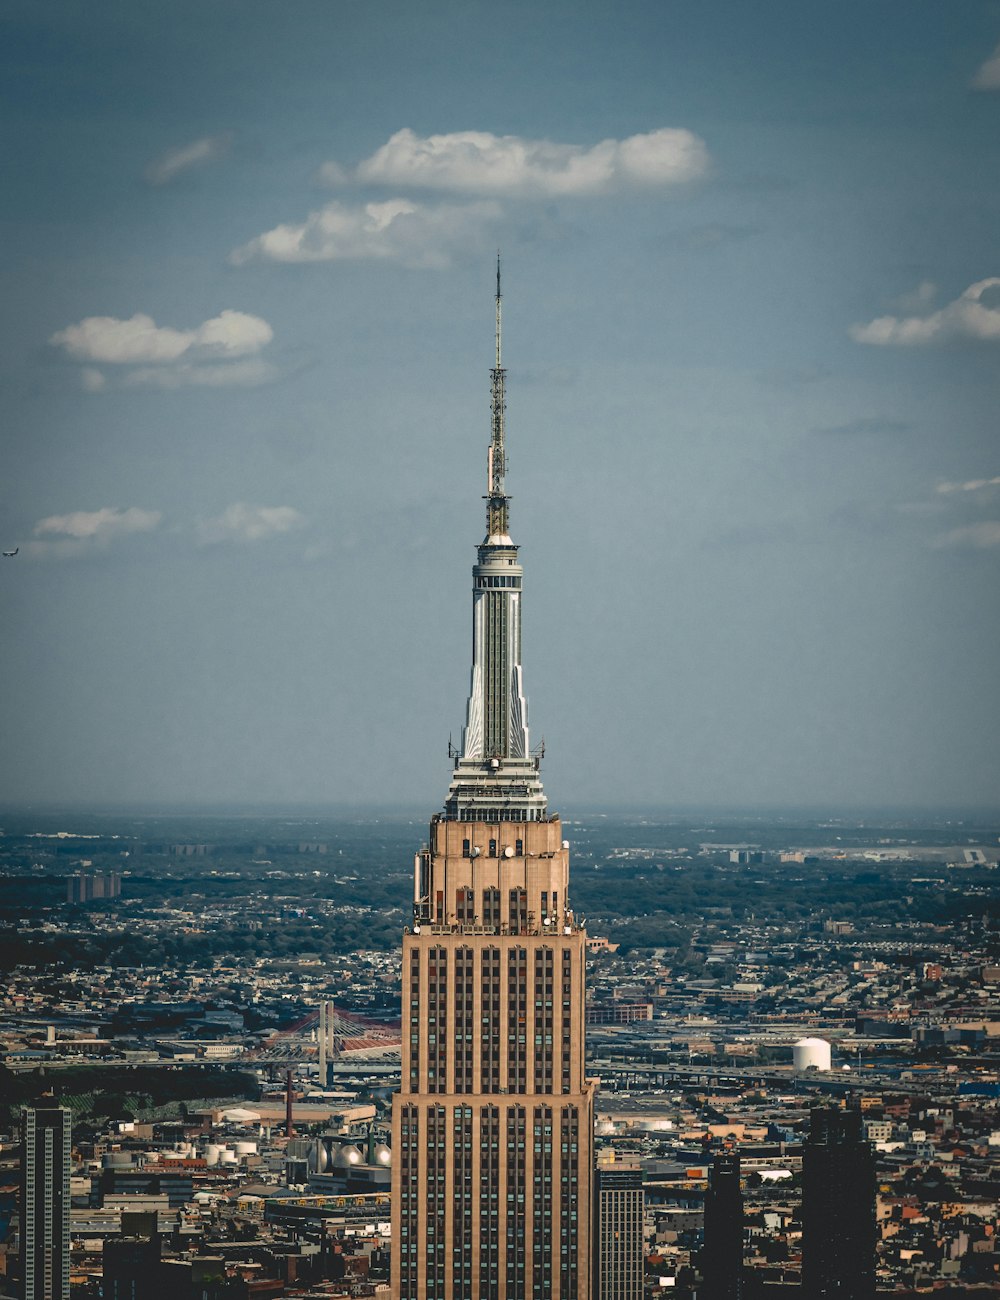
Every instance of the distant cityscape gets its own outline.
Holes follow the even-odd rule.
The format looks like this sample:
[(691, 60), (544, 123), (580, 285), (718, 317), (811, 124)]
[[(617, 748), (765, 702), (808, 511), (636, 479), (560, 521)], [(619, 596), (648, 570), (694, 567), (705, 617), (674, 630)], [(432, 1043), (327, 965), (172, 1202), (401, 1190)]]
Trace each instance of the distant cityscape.
[[(593, 1293), (630, 1295), (797, 1294), (808, 1254), (805, 1163), (817, 1106), (855, 1114), (873, 1159), (871, 1272), (879, 1291), (955, 1295), (995, 1292), (1000, 1181), (1000, 931), (995, 908), (1000, 829), (987, 825), (689, 824), (662, 817), (579, 816), (568, 823), (574, 855), (573, 903), (588, 919), (587, 1075), (600, 1080), (595, 1109), (595, 1257), (600, 1260), (601, 1223), (619, 1233), (632, 1214), (632, 1290)], [(400, 908), (386, 916), (385, 894), (404, 899), (412, 881), (399, 865), (418, 831), (407, 818), (374, 821), (18, 816), (5, 817), (0, 848), (2, 923), (0, 1226), (5, 1294), (21, 1295), (22, 1107), (68, 1109), (68, 1267), (74, 1295), (388, 1295), (391, 1206), (390, 1093), (400, 1085)], [(736, 1231), (740, 1292), (724, 1291), (711, 1260), (732, 1255)], [(145, 1290), (126, 1289), (138, 1270)]]

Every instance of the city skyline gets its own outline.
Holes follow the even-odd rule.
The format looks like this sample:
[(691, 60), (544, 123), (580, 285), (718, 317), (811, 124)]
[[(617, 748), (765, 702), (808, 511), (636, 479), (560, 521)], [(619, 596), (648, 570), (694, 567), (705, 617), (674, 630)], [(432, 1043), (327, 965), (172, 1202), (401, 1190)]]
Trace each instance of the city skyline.
[[(296, 4), (176, 5), (168, 12), (13, 3), (2, 17), (8, 258), (0, 316), (5, 461), (1, 501), (0, 624), (6, 678), (0, 782), (6, 804), (433, 803), (448, 769), (448, 732), (459, 736), (468, 639), (459, 539), (477, 527), (467, 474), (485, 440), (484, 301), (496, 246), (504, 247), (517, 535), (535, 569), (526, 622), (533, 740), (550, 739), (549, 787), (556, 806), (995, 808), (999, 773), (994, 744), (999, 466), (993, 433), (1000, 331), (995, 230), (1000, 17), (993, 5), (773, 6), (761, 15), (731, 3), (630, 4), (624, 11), (434, 4), (427, 10)], [(614, 763), (593, 762), (613, 737)]]

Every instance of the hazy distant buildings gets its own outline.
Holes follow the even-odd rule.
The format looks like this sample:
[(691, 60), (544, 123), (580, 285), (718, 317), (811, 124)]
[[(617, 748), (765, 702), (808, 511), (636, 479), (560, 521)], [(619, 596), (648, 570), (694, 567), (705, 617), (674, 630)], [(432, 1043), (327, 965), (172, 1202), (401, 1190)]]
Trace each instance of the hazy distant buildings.
[(653, 1004), (649, 1002), (634, 1003), (615, 1000), (593, 1004), (587, 1006), (586, 1017), (586, 1024), (626, 1024), (653, 1020)]
[(875, 1243), (875, 1163), (871, 1146), (865, 1138), (861, 1110), (822, 1105), (811, 1112), (809, 1137), (803, 1147), (802, 1188), (803, 1261), (802, 1270), (804, 1300), (871, 1300), (874, 1294)]
[(110, 899), (119, 897), (121, 892), (121, 874), (116, 871), (91, 871), (83, 869), (67, 879), (67, 902), (71, 904), (83, 903), (99, 899)]
[(415, 858), (413, 930), (404, 936), (402, 1082), (393, 1104), (392, 1291), (399, 1300), (492, 1300), (505, 1297), (588, 1300), (591, 1283), (591, 1195), (594, 1086), (584, 1074), (584, 992), (586, 937), (568, 905), (568, 850), (558, 817), (548, 814), (538, 758), (530, 749), (521, 665), (521, 565), (508, 529), (504, 439), (505, 377), (500, 358), (500, 300), (498, 271), (496, 364), (492, 372), (492, 434), (488, 458), (487, 529), (473, 572), (473, 666), (467, 717), (443, 814), (432, 818), (428, 845)]
[(594, 1300), (643, 1300), (643, 1233), (644, 1199), (641, 1168), (637, 1161), (619, 1159), (611, 1152), (599, 1159), (595, 1173), (594, 1200)]
[(740, 1155), (733, 1150), (715, 1154), (709, 1172), (709, 1180), (705, 1203), (704, 1242), (701, 1257), (701, 1270), (705, 1281), (704, 1300), (739, 1300), (743, 1292), (743, 1203)]
[(70, 1293), (70, 1203), (71, 1111), (54, 1105), (26, 1107), (22, 1112), (22, 1132), (23, 1152), (20, 1186), (22, 1300), (68, 1300)]

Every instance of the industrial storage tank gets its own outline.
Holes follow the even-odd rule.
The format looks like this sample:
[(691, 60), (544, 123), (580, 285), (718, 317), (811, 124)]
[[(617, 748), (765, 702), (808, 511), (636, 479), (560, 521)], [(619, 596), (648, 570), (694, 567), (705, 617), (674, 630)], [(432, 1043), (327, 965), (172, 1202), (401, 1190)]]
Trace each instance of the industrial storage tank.
[(800, 1072), (812, 1069), (825, 1072), (830, 1071), (832, 1054), (830, 1042), (817, 1038), (802, 1038), (795, 1043), (792, 1048), (793, 1067), (795, 1071)]
[(222, 1147), (217, 1144), (208, 1144), (205, 1149), (205, 1161), (207, 1167), (214, 1167), (218, 1165)]
[(357, 1146), (350, 1144), (339, 1147), (334, 1156), (332, 1164), (334, 1169), (343, 1169), (364, 1164), (364, 1159), (361, 1152)]
[(235, 1152), (240, 1157), (257, 1154), (257, 1146), (256, 1142), (250, 1141), (237, 1141), (235, 1144)]

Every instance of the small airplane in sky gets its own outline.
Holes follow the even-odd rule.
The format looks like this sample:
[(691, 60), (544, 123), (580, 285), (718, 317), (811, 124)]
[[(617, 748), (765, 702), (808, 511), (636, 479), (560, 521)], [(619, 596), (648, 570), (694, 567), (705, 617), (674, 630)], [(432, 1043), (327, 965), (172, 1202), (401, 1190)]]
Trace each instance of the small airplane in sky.
[(12, 551), (4, 551), (1, 553), (3, 558), (12, 558), (17, 555), (19, 550), (19, 546)]

